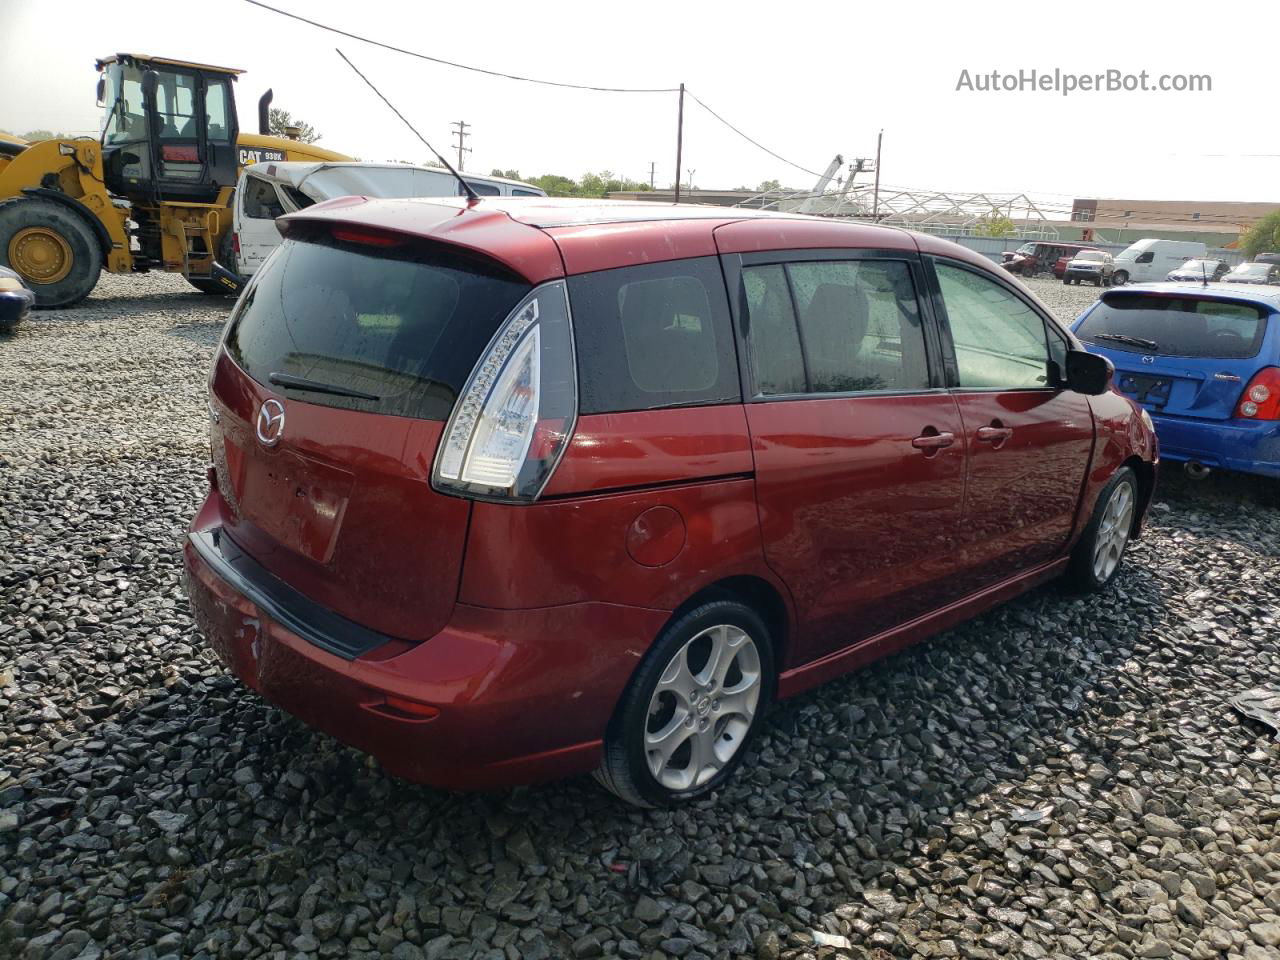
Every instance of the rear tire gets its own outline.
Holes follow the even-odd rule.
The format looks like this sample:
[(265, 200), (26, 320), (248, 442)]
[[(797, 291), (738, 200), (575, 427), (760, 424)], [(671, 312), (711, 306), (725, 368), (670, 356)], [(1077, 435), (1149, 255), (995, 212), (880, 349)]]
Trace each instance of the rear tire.
[(1138, 487), (1136, 475), (1130, 467), (1121, 467), (1113, 476), (1099, 496), (1090, 520), (1073, 551), (1063, 583), (1074, 592), (1098, 592), (1109, 584), (1119, 569), (1132, 532), (1134, 519), (1138, 508)]
[(731, 599), (704, 603), (667, 626), (642, 661), (615, 712), (606, 734), (603, 762), (595, 774), (598, 781), (619, 798), (638, 807), (668, 806), (705, 796), (723, 785), (741, 762), (771, 700), (776, 678), (771, 640), (763, 620), (753, 609)]
[(38, 197), (19, 197), (0, 202), (0, 263), (18, 272), (35, 295), (37, 308), (52, 309), (69, 307), (84, 299), (95, 286), (102, 268), (103, 257), (98, 238), (85, 218), (58, 203)]

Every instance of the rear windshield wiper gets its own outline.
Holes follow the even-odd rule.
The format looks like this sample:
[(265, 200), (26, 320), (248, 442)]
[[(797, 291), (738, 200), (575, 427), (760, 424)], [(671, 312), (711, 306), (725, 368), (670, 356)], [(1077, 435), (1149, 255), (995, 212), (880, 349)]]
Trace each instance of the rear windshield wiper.
[(379, 396), (337, 385), (329, 384), (323, 382), (279, 372), (271, 372), (267, 378), (270, 383), (287, 388), (338, 396), (374, 401), (380, 400)]
[(1157, 342), (1144, 338), (1121, 334), (1106, 333), (1092, 334), (1092, 339), (1097, 339), (1106, 340), (1123, 343), (1139, 347), (1153, 352), (1159, 349), (1159, 345)]

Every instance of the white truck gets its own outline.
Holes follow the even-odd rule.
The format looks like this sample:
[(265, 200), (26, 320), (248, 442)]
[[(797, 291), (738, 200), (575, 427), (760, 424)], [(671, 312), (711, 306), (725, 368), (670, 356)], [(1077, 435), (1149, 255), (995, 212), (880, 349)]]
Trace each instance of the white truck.
[[(235, 191), (230, 251), (223, 252), (241, 278), (249, 278), (282, 241), (274, 222), (277, 217), (335, 197), (346, 196), (397, 198), (461, 195), (461, 189), (452, 175), (443, 169), (404, 164), (351, 162), (277, 162), (258, 163), (244, 167)], [(546, 196), (543, 190), (531, 184), (504, 178), (463, 173), (463, 178), (480, 196)]]
[(1203, 242), (1156, 239), (1140, 239), (1115, 256), (1112, 285), (1121, 285), (1131, 282), (1164, 281), (1171, 270), (1194, 258), (1205, 258), (1208, 249)]

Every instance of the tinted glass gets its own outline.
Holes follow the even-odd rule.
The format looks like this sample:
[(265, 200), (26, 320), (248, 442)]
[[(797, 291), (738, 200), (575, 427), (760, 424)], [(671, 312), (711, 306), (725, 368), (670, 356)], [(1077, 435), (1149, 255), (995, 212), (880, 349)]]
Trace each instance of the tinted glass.
[(492, 184), (469, 180), (466, 180), (468, 184), (477, 195), (482, 196), (497, 196), (501, 194), (501, 190), (499, 186)]
[(275, 188), (270, 182), (257, 177), (250, 176), (245, 179), (243, 211), (247, 217), (257, 219), (275, 219), (285, 214), (285, 210), (276, 193)]
[(501, 321), (530, 287), (474, 261), (440, 254), (348, 247), (333, 243), (288, 241), (267, 261), (236, 308), (226, 340), (227, 352), (253, 379), (266, 386), (273, 371), (375, 395), (373, 400), (289, 390), (289, 396), (311, 403), (394, 415), (446, 420), (459, 390)]
[[(1076, 330), (1078, 337), (1107, 349), (1151, 355), (1227, 358), (1247, 358), (1258, 354), (1266, 329), (1266, 315), (1261, 308), (1245, 304), (1194, 298), (1149, 296), (1138, 293), (1112, 294), (1101, 301)], [(1141, 343), (1126, 343), (1115, 336), (1136, 338)]]
[(1041, 388), (1049, 386), (1046, 328), (1041, 317), (1019, 298), (993, 281), (969, 270), (938, 264), (936, 268), (955, 351), (960, 387), (1007, 389)]
[(213, 141), (224, 142), (229, 141), (229, 127), (227, 111), (226, 83), (219, 81), (215, 81), (208, 84), (206, 90), (206, 114), (208, 129), (208, 138)]
[(160, 72), (156, 98), (161, 139), (194, 139), (198, 136), (195, 124), (195, 77), (191, 75)]
[(741, 398), (722, 276), (716, 258), (702, 258), (603, 271), (572, 277), (568, 281), (577, 349), (582, 413), (599, 413), (729, 401)]
[(528, 197), (541, 196), (543, 195), (535, 191), (528, 190), (517, 188), (513, 188), (512, 193), (513, 196), (519, 196)]
[(792, 287), (810, 393), (923, 389), (929, 386), (924, 339), (915, 291), (906, 263), (877, 261), (835, 261), (788, 264), (786, 269)]
[(800, 340), (784, 266), (779, 265), (745, 268), (742, 274), (744, 311), (748, 321), (748, 345), (754, 388), (757, 395), (779, 395), (805, 392), (808, 388)]

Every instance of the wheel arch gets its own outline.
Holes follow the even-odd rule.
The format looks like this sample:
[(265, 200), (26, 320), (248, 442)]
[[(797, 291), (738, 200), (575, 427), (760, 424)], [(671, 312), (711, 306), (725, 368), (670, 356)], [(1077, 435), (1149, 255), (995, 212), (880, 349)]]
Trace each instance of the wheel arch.
[(90, 228), (97, 241), (102, 254), (103, 264), (107, 264), (112, 248), (112, 242), (107, 229), (100, 219), (92, 214), (86, 207), (75, 199), (60, 191), (41, 187), (27, 187), (22, 190), (23, 196), (49, 200), (69, 210)]
[(722, 578), (699, 589), (673, 610), (664, 628), (697, 607), (710, 601), (727, 599), (739, 602), (751, 608), (760, 616), (769, 632), (776, 674), (780, 675), (784, 666), (792, 633), (792, 618), (789, 604), (777, 586), (764, 578), (753, 574), (741, 574)]
[(1152, 462), (1144, 460), (1134, 453), (1128, 457), (1120, 466), (1132, 468), (1137, 479), (1139, 507), (1134, 513), (1132, 532), (1132, 536), (1135, 540), (1141, 536), (1143, 519), (1154, 496), (1156, 484), (1156, 467)]

